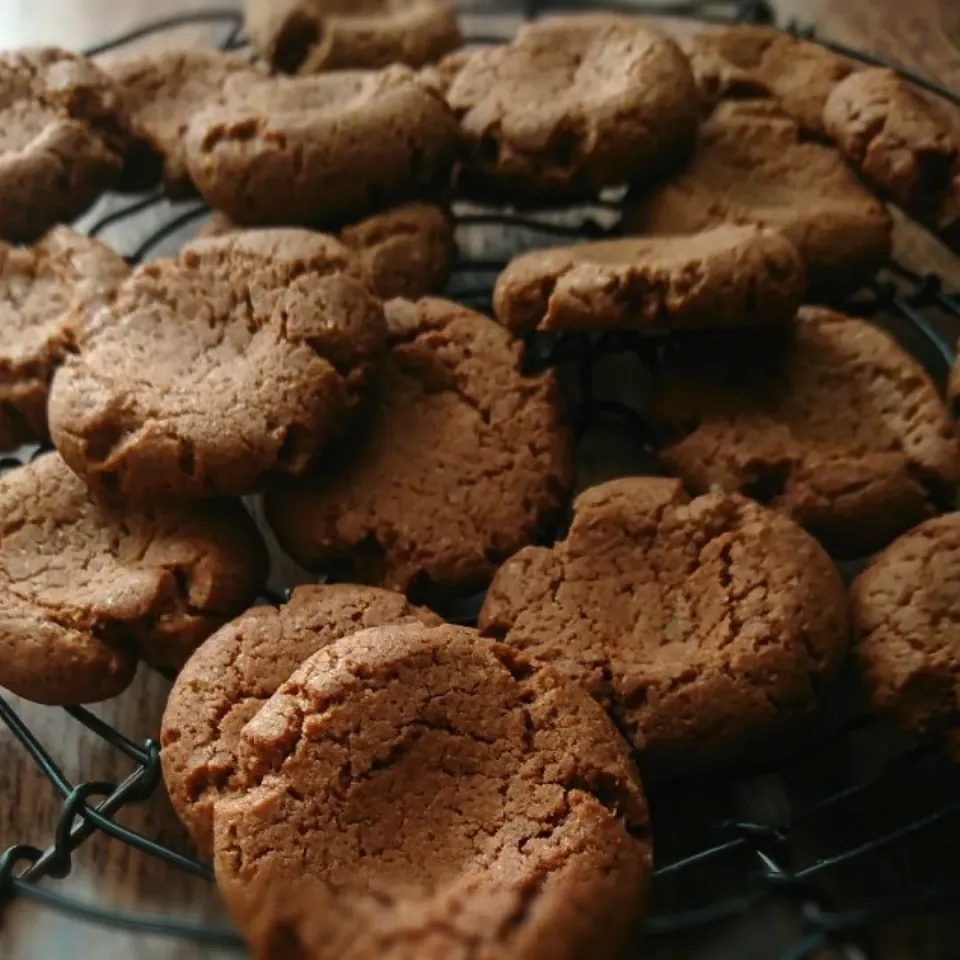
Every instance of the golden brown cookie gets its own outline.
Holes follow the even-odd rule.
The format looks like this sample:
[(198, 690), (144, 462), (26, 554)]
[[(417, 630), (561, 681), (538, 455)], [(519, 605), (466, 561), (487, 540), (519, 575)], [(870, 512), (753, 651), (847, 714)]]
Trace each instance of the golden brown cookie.
[(455, 56), (452, 70), (441, 64), (439, 75), (449, 80), (446, 97), (460, 121), (464, 142), (463, 186), (470, 191), (503, 193), (522, 202), (568, 195), (594, 195), (605, 187), (652, 179), (686, 160), (695, 140), (698, 117), (697, 93), (686, 60), (673, 40), (638, 20), (603, 13), (547, 18), (522, 27), (510, 43)]
[(651, 864), (646, 804), (625, 744), (600, 708), (583, 691), (548, 669), (532, 671), (505, 650), (465, 628), (410, 625), (369, 629), (326, 646), (303, 664), (243, 729), (239, 751), (247, 790), (215, 803), (215, 877), (226, 904), (258, 958), (309, 957), (313, 960), (470, 960), (504, 960), (540, 956), (558, 960), (614, 960), (620, 956), (642, 913)]
[(35, 239), (56, 223), (77, 218), (108, 188), (117, 181), (130, 140), (117, 88), (106, 74), (87, 59), (57, 48), (31, 48), (0, 54), (0, 123), (4, 132), (0, 152), (0, 237), (18, 241)]
[(921, 733), (941, 725), (960, 726), (960, 513), (953, 513), (924, 522), (889, 545), (855, 580), (850, 589), (851, 610), (855, 631), (855, 654), (871, 701), (878, 710), (891, 714), (898, 723), (911, 732)]
[(50, 453), (0, 478), (0, 682), (14, 694), (47, 704), (74, 704), (104, 699), (123, 691), (134, 675), (138, 658), (162, 669), (178, 669), (203, 639), (253, 601), (266, 573), (266, 553), (254, 523), (238, 501), (211, 501), (200, 506), (170, 505), (131, 509), (98, 503), (56, 453)]
[(514, 331), (584, 329), (631, 329), (661, 331), (679, 328), (728, 327), (789, 323), (798, 308), (805, 288), (804, 264), (792, 244), (779, 233), (754, 226), (723, 226), (690, 236), (659, 236), (619, 239), (530, 252), (513, 260), (499, 277), (494, 294), (494, 309), (499, 321)]
[(865, 322), (825, 309), (804, 307), (788, 336), (764, 343), (728, 334), (685, 344), (667, 357), (656, 378), (651, 413), (663, 432), (662, 462), (695, 492), (719, 489), (743, 492), (787, 514), (818, 537), (834, 555), (851, 557), (874, 551), (951, 500), (960, 479), (960, 446), (936, 388), (919, 364), (886, 333)]
[(120, 287), (113, 302), (90, 319), (79, 349), (56, 374), (50, 393), (49, 416), (52, 439), (68, 464), (95, 489), (139, 499), (161, 496), (200, 497), (253, 492), (271, 475), (300, 473), (329, 440), (342, 431), (383, 343), (385, 329), (381, 305), (359, 280), (359, 268), (352, 254), (334, 238), (293, 228), (246, 232), (189, 243), (176, 257), (141, 265)]
[(428, 298), (415, 303), (395, 299), (386, 305), (389, 353), (366, 417), (324, 467), (296, 481), (277, 483), (266, 495), (266, 515), (284, 549), (305, 568), (337, 574), (337, 578), (382, 585), (409, 593), (482, 587), (502, 560), (528, 542), (555, 516), (570, 482), (570, 448), (558, 407), (554, 375), (526, 376), (521, 372), (522, 344), (494, 321), (449, 301)]
[(551, 548), (527, 547), (501, 566), (489, 590), (478, 622), (482, 633), (500, 639), (532, 664), (548, 664), (587, 689), (607, 710), (649, 766), (673, 772), (723, 764), (757, 742), (782, 721), (815, 705), (819, 686), (832, 675), (844, 653), (848, 637), (845, 589), (824, 549), (792, 521), (736, 494), (712, 493), (690, 500), (678, 480), (631, 476), (588, 489), (577, 498), (569, 535)]
[(300, 224), (310, 226), (340, 225), (407, 199), (430, 194), (446, 186), (456, 151), (457, 124), (441, 95), (407, 67), (393, 66), (380, 71), (339, 71), (317, 76), (261, 78), (239, 75), (226, 79), (221, 102), (194, 116), (184, 141), (187, 163), (192, 180), (209, 203), (238, 224)]
[(359, 5), (345, 4), (336, 0), (246, 0), (245, 32), (254, 47), (274, 70), (284, 73), (310, 74), (328, 70), (385, 67), (395, 63), (419, 67), (460, 46), (462, 39), (453, 5), (447, 0), (372, 0)]
[(832, 300), (861, 286), (889, 259), (893, 223), (887, 210), (859, 182), (835, 149), (802, 140), (797, 126), (771, 102), (745, 101), (722, 103), (703, 126), (697, 151), (689, 165), (675, 178), (653, 189), (633, 191), (626, 204), (623, 223), (624, 233), (694, 233), (724, 223), (754, 223), (781, 231), (796, 247), (806, 263), (810, 298)]
[(297, 587), (283, 607), (256, 607), (226, 625), (201, 645), (180, 673), (170, 693), (161, 726), (162, 763), (165, 781), (172, 804), (203, 855), (212, 855), (213, 802), (237, 790), (238, 774), (236, 751), (244, 725), (305, 660), (321, 648), (362, 629), (388, 624), (415, 622), (436, 626), (442, 622), (435, 614), (409, 604), (403, 595), (372, 587), (342, 584)]
[(15, 247), (0, 241), (0, 416), (0, 449), (12, 449), (22, 443), (47, 438), (47, 402), (50, 382), (56, 368), (77, 343), (76, 319), (109, 301), (117, 285), (131, 272), (121, 256), (97, 240), (83, 236), (67, 226), (55, 227), (31, 247)]

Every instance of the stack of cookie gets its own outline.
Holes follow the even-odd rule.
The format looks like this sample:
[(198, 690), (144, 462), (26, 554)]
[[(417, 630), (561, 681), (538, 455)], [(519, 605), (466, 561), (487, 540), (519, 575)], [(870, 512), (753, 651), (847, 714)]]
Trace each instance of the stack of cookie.
[[(57, 449), (0, 479), (0, 684), (45, 704), (75, 704), (120, 694), (141, 661), (177, 675), (162, 723), (162, 764), (171, 799), (258, 957), (617, 957), (641, 916), (652, 861), (647, 812), (635, 762), (651, 778), (734, 763), (816, 708), (856, 635), (856, 659), (874, 704), (920, 732), (960, 716), (960, 540), (953, 506), (960, 481), (960, 445), (945, 405), (922, 368), (879, 328), (811, 302), (835, 300), (874, 274), (890, 255), (891, 217), (868, 186), (950, 237), (958, 191), (958, 151), (948, 127), (892, 74), (863, 70), (775, 31), (740, 28), (697, 38), (688, 51), (637, 19), (597, 14), (540, 21), (502, 45), (466, 51), (447, 0), (392, 0), (341, 13), (316, 0), (250, 1), (247, 28), (262, 63), (214, 52), (178, 51), (116, 64), (107, 72), (60, 50), (0, 57), (14, 131), (0, 153), (0, 191), (26, 184), (0, 212), (1, 247), (0, 284), (7, 334), (0, 390), (0, 445), (51, 440)], [(575, 454), (554, 372), (525, 373), (523, 336), (625, 330), (658, 342), (646, 417), (664, 475), (617, 477), (571, 496)], [(450, 197), (539, 205), (582, 200), (627, 185), (621, 237), (524, 254), (508, 265), (495, 285), (493, 319), (439, 297), (455, 255)], [(218, 213), (176, 256), (136, 267), (65, 225), (103, 190), (158, 183), (173, 197), (199, 192)], [(262, 493), (266, 520), (284, 552), (326, 582), (296, 589), (282, 606), (251, 607), (268, 573), (263, 537), (238, 498)], [(434, 611), (483, 590), (476, 628), (449, 625)], [(834, 560), (881, 551), (847, 595)]]

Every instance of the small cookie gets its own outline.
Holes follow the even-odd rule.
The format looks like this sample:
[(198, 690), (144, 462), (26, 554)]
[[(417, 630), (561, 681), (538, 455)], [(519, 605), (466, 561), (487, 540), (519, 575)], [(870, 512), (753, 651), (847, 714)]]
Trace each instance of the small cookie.
[[(134, 131), (143, 146), (159, 159), (166, 191), (173, 196), (189, 195), (193, 189), (186, 164), (184, 138), (190, 121), (194, 114), (218, 100), (227, 78), (234, 75), (257, 75), (251, 64), (239, 56), (215, 50), (185, 49), (163, 51), (116, 62), (105, 68), (122, 93), (124, 107)], [(143, 166), (144, 156), (135, 156), (127, 165)], [(135, 179), (139, 172), (133, 169), (129, 174)], [(138, 183), (137, 186), (149, 187), (150, 183)]]
[(345, 71), (300, 78), (229, 77), (223, 87), (222, 102), (194, 116), (185, 139), (186, 162), (193, 181), (210, 204), (238, 224), (270, 224), (337, 225), (376, 212), (396, 202), (430, 193), (446, 186), (456, 151), (457, 124), (441, 95), (406, 67), (394, 66), (377, 72)]
[(284, 549), (305, 568), (339, 574), (338, 578), (378, 584), (402, 591), (455, 590), (484, 585), (500, 562), (529, 541), (556, 514), (571, 478), (569, 443), (558, 410), (556, 383), (551, 373), (530, 377), (521, 374), (522, 344), (492, 320), (449, 301), (428, 298), (415, 303), (395, 299), (386, 305), (389, 355), (382, 368), (378, 392), (350, 441), (325, 468), (293, 482), (280, 483), (266, 493), (266, 515)]
[(744, 101), (721, 104), (702, 128), (699, 145), (691, 162), (677, 177), (647, 192), (635, 191), (626, 201), (623, 223), (624, 233), (693, 233), (724, 223), (754, 223), (781, 231), (795, 246), (806, 263), (810, 298), (834, 299), (861, 286), (887, 261), (891, 251), (892, 221), (888, 211), (861, 184), (835, 149), (801, 140), (797, 126), (769, 101)]
[(110, 78), (89, 60), (57, 48), (31, 48), (0, 54), (0, 120), (4, 133), (0, 154), (0, 237), (21, 242), (37, 238), (56, 223), (77, 218), (118, 179), (130, 140), (118, 93)]
[(309, 74), (338, 69), (376, 69), (396, 63), (418, 68), (461, 46), (462, 38), (453, 6), (448, 0), (376, 0), (352, 7), (329, 0), (246, 0), (245, 33), (253, 46), (274, 70), (284, 73)]
[(132, 681), (138, 658), (160, 669), (177, 669), (208, 635), (251, 603), (266, 576), (266, 552), (254, 523), (238, 501), (210, 501), (200, 507), (169, 505), (132, 510), (98, 503), (57, 454), (51, 453), (0, 477), (0, 684), (15, 694), (44, 704), (67, 705), (100, 700), (120, 693)]
[(788, 519), (735, 494), (711, 493), (690, 501), (678, 480), (631, 476), (590, 488), (577, 498), (569, 535), (551, 548), (527, 547), (501, 566), (487, 594), (478, 624), (483, 633), (498, 638), (534, 664), (548, 664), (590, 690), (649, 764), (673, 771), (716, 765), (738, 756), (777, 723), (814, 705), (819, 685), (833, 673), (845, 650), (848, 634), (845, 590), (836, 569), (818, 543)]
[(459, 119), (465, 143), (463, 185), (481, 192), (503, 193), (522, 200), (579, 195), (594, 195), (604, 188), (656, 177), (684, 161), (695, 143), (699, 109), (695, 86), (686, 60), (673, 40), (638, 20), (604, 13), (548, 18), (522, 27), (512, 42), (455, 57), (456, 71), (441, 66), (438, 75), (450, 81), (445, 96)]
[(369, 587), (342, 584), (297, 587), (283, 607), (257, 607), (236, 618), (203, 643), (178, 676), (167, 702), (160, 734), (164, 778), (172, 804), (202, 853), (212, 855), (213, 802), (235, 790), (238, 775), (236, 749), (243, 726), (306, 659), (318, 650), (356, 631), (386, 624), (417, 622), (433, 626), (443, 622), (433, 613), (410, 605), (401, 594)]
[(919, 364), (886, 333), (865, 322), (826, 309), (802, 307), (789, 335), (772, 344), (718, 337), (687, 344), (666, 359), (653, 386), (652, 413), (667, 441), (659, 456), (696, 493), (718, 488), (746, 493), (787, 514), (819, 538), (835, 556), (852, 557), (872, 552), (950, 501), (960, 479), (960, 444), (934, 385)]
[(68, 464), (96, 490), (115, 491), (140, 500), (159, 496), (200, 497), (253, 492), (271, 475), (300, 473), (329, 440), (344, 428), (344, 420), (355, 406), (369, 368), (382, 348), (385, 329), (381, 305), (358, 279), (359, 269), (351, 253), (333, 238), (299, 229), (248, 231), (187, 244), (177, 257), (141, 265), (119, 288), (114, 301), (90, 317), (79, 351), (57, 371), (50, 393), (49, 416), (52, 439)]
[(494, 293), (494, 307), (498, 320), (515, 332), (599, 329), (631, 329), (658, 331), (680, 328), (725, 327), (788, 323), (798, 309), (805, 286), (804, 264), (792, 244), (778, 232), (753, 226), (722, 226), (696, 235), (628, 238), (530, 252), (514, 259), (500, 275)]
[(54, 228), (30, 248), (15, 247), (0, 241), (0, 444), (0, 449), (10, 450), (25, 442), (47, 439), (47, 403), (50, 380), (66, 354), (73, 349), (79, 335), (74, 326), (78, 311), (90, 310), (108, 301), (115, 287), (131, 272), (125, 261), (108, 247), (65, 226)]
[(906, 729), (919, 734), (941, 724), (960, 725), (960, 513), (953, 513), (924, 522), (892, 543), (856, 578), (850, 588), (851, 610), (855, 632), (855, 654), (870, 698), (876, 709), (889, 713)]
[(248, 790), (215, 804), (215, 877), (226, 904), (259, 959), (307, 955), (313, 960), (351, 960), (549, 957), (553, 960), (613, 960), (620, 957), (642, 911), (651, 865), (646, 804), (625, 744), (598, 706), (584, 692), (550, 670), (532, 671), (505, 650), (462, 627), (409, 625), (368, 629), (326, 646), (302, 665), (244, 728), (239, 749)]
[(775, 99), (786, 113), (808, 134), (824, 137), (823, 107), (834, 87), (856, 69), (852, 63), (815, 43), (796, 38), (770, 27), (739, 25), (699, 34), (691, 39), (686, 48), (692, 70), (705, 105), (710, 106), (723, 99), (745, 97), (769, 96)]

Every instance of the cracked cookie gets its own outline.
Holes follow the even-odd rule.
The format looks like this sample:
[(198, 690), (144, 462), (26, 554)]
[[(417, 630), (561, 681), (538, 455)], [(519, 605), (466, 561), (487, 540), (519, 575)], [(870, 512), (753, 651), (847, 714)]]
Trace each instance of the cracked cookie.
[(767, 340), (709, 337), (666, 356), (654, 384), (650, 411), (662, 435), (661, 461), (696, 493), (719, 488), (740, 491), (782, 511), (813, 533), (835, 556), (856, 557), (873, 551), (953, 500), (960, 477), (960, 446), (945, 408), (927, 373), (888, 334), (865, 322), (825, 309), (804, 307), (787, 335)]
[(17, 241), (33, 240), (58, 222), (72, 220), (81, 214), (108, 188), (117, 181), (130, 140), (117, 89), (107, 75), (88, 59), (56, 48), (29, 48), (0, 54), (0, 124), (4, 133), (0, 142), (0, 237)]
[(433, 626), (443, 622), (433, 613), (410, 605), (403, 595), (371, 587), (348, 584), (299, 586), (281, 608), (258, 607), (244, 613), (205, 641), (189, 660), (175, 682), (166, 705), (160, 737), (164, 778), (172, 804), (202, 853), (212, 855), (212, 819), (214, 802), (236, 790), (239, 775), (236, 752), (243, 726), (306, 659), (323, 647), (360, 630), (386, 624), (417, 622)]
[(855, 643), (854, 650), (870, 699), (878, 710), (891, 714), (902, 727), (918, 734), (938, 726), (960, 726), (960, 512), (925, 521), (892, 543), (852, 582), (850, 594)]
[(494, 310), (499, 321), (515, 332), (598, 329), (633, 329), (656, 331), (683, 328), (747, 326), (788, 323), (799, 306), (805, 286), (804, 264), (791, 243), (777, 232), (753, 226), (721, 226), (692, 236), (660, 236), (620, 239), (536, 251), (516, 257), (499, 276), (494, 293)]
[(302, 665), (243, 729), (239, 751), (247, 790), (214, 805), (215, 873), (223, 899), (259, 958), (299, 955), (317, 960), (516, 958), (547, 956), (555, 960), (619, 957), (642, 912), (651, 865), (646, 804), (626, 746), (599, 707), (584, 692), (549, 669), (533, 671), (507, 651), (462, 627), (410, 625), (369, 629), (326, 646)]
[(470, 192), (501, 194), (524, 201), (596, 194), (604, 188), (657, 177), (685, 160), (695, 143), (699, 110), (696, 89), (686, 60), (673, 40), (638, 20), (604, 13), (547, 18), (522, 27), (510, 43), (454, 56), (434, 74), (446, 85), (446, 97), (460, 121), (464, 141), (462, 183)]
[(332, 574), (338, 579), (378, 584), (405, 592), (460, 590), (484, 585), (503, 559), (531, 540), (554, 517), (571, 482), (569, 441), (558, 408), (558, 391), (552, 373), (529, 377), (521, 374), (522, 344), (494, 321), (452, 302), (427, 297), (415, 303), (396, 299), (386, 304), (388, 350), (373, 399), (360, 422), (324, 469), (268, 488), (265, 513), (282, 547), (303, 567)]
[(115, 287), (131, 272), (122, 257), (97, 240), (85, 236), (66, 226), (54, 227), (31, 247), (16, 247), (0, 241), (0, 419), (0, 449), (10, 450), (25, 442), (40, 441), (47, 437), (47, 403), (50, 380), (64, 357), (73, 349), (79, 335), (75, 325), (79, 313), (96, 309), (109, 301)]
[(284, 73), (310, 74), (333, 69), (380, 68), (397, 63), (419, 68), (460, 46), (462, 38), (453, 6), (448, 0), (370, 0), (358, 5), (345, 4), (336, 0), (246, 0), (245, 33), (253, 46), (274, 70)]
[(254, 492), (270, 475), (299, 473), (346, 424), (384, 341), (385, 327), (381, 305), (359, 279), (359, 268), (352, 254), (333, 238), (293, 228), (246, 232), (188, 243), (177, 257), (144, 264), (121, 285), (113, 302), (90, 318), (78, 352), (59, 368), (50, 391), (49, 416), (52, 440), (67, 462), (93, 489), (139, 499), (162, 496), (197, 497)]
[(690, 234), (725, 223), (754, 223), (779, 231), (792, 242), (806, 262), (809, 294), (812, 299), (834, 299), (861, 286), (889, 259), (893, 224), (888, 211), (861, 184), (834, 148), (801, 140), (798, 127), (773, 104), (763, 101), (722, 103), (702, 127), (699, 144), (691, 162), (679, 175), (649, 191), (633, 190), (625, 203), (623, 226), (624, 233)]
[(407, 67), (393, 66), (380, 71), (342, 71), (300, 78), (232, 76), (225, 81), (221, 102), (194, 116), (186, 135), (185, 149), (190, 176), (208, 202), (238, 224), (252, 225), (276, 223), (335, 227), (401, 201), (433, 193), (446, 187), (456, 152), (457, 124), (441, 95)]
[(178, 669), (202, 640), (252, 602), (266, 575), (266, 552), (254, 523), (238, 501), (210, 501), (201, 506), (168, 505), (134, 509), (118, 508), (96, 501), (56, 453), (48, 454), (0, 477), (0, 684), (15, 694), (41, 703), (65, 705), (101, 700), (120, 693), (132, 679), (139, 658), (160, 669)]
[(487, 594), (478, 624), (482, 633), (499, 639), (533, 664), (548, 664), (592, 692), (652, 770), (675, 772), (717, 765), (740, 756), (779, 723), (815, 705), (820, 684), (832, 675), (845, 650), (848, 634), (845, 590), (836, 569), (819, 544), (792, 521), (737, 494), (710, 493), (690, 501), (678, 480), (631, 476), (588, 489), (576, 499), (569, 535), (551, 548), (526, 547), (501, 566)]

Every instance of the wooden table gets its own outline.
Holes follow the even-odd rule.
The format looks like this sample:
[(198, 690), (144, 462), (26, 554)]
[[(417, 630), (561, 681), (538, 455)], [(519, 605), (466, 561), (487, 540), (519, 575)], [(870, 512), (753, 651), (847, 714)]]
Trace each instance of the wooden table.
[[(824, 35), (888, 55), (960, 89), (960, 5), (954, 0), (779, 0), (780, 14), (814, 23)], [(211, 886), (143, 856), (99, 834), (85, 843), (75, 857), (73, 873), (66, 881), (49, 881), (49, 886), (86, 900), (128, 909), (215, 922), (223, 917)], [(238, 954), (152, 937), (137, 937), (92, 926), (28, 903), (18, 902), (2, 914), (0, 954), (6, 960), (39, 960), (70, 955), (108, 960), (179, 960), (201, 956), (217, 959)], [(152, 18), (189, 9), (209, 8), (217, 0), (4, 0), (0, 5), (0, 47), (52, 42), (75, 48), (88, 46)], [(61, 807), (54, 793), (4, 727), (0, 730), (0, 849), (18, 841), (47, 845)], [(119, 782), (131, 769), (99, 741), (59, 711), (13, 702), (73, 781), (95, 778)], [(156, 734), (168, 683), (144, 670), (133, 688), (115, 701), (95, 708), (96, 713), (138, 741)], [(147, 805), (124, 810), (120, 822), (187, 851), (189, 846), (161, 791)], [(936, 269), (946, 273), (960, 286), (960, 272), (954, 259), (915, 231), (904, 231), (898, 243), (903, 257), (923, 270)], [(223, 35), (223, 27), (191, 27), (150, 40), (148, 44), (210, 44)], [(119, 230), (108, 237), (122, 250), (137, 242)]]

